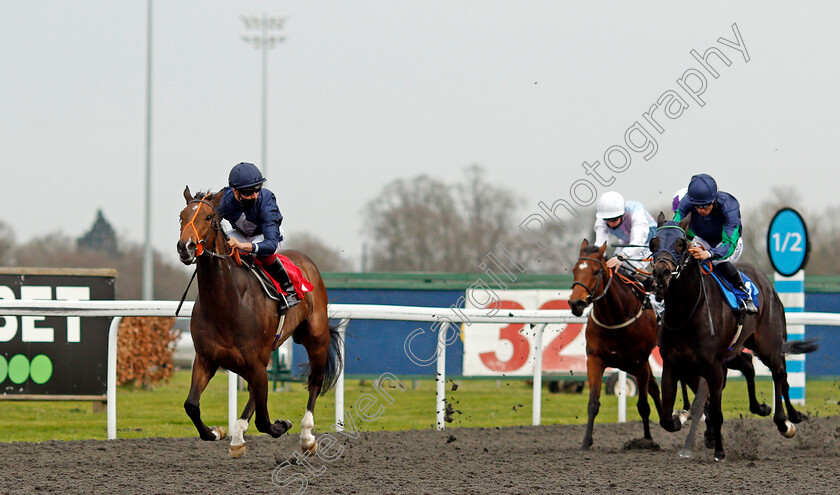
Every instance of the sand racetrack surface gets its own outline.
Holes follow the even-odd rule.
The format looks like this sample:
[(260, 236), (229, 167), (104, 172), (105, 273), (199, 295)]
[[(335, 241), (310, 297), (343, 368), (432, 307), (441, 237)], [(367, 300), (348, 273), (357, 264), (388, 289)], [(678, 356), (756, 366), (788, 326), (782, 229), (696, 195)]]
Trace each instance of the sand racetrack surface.
[(356, 439), (333, 433), (340, 440), (321, 453), (334, 456), (328, 463), (318, 458), (295, 463), (299, 428), (276, 440), (261, 434), (246, 435), (248, 451), (241, 459), (228, 457), (228, 442), (203, 442), (196, 438), (167, 439), (163, 438), (0, 444), (3, 459), (0, 465), (0, 493), (106, 493), (110, 494), (257, 493), (301, 493), (305, 493), (374, 494), (407, 493), (417, 494), (500, 493), (509, 494), (552, 493), (715, 493), (773, 493), (840, 494), (840, 416), (810, 419), (800, 424), (794, 439), (783, 439), (769, 418), (735, 418), (724, 421), (725, 461), (716, 463), (698, 435), (693, 459), (677, 458), (676, 453), (686, 436), (686, 430), (671, 434), (652, 424), (652, 433), (658, 448), (638, 448), (642, 424), (595, 424), (595, 444), (589, 452), (578, 451), (585, 426), (529, 426), (494, 429), (455, 429), (443, 431), (361, 432)]

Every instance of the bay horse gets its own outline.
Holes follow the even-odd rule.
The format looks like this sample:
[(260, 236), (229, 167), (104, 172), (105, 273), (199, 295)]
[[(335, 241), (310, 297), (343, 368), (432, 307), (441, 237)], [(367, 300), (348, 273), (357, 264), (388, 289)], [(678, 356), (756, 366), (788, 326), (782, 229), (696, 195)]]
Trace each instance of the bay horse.
[(337, 330), (330, 327), (327, 312), (327, 293), (319, 271), (312, 260), (300, 252), (288, 250), (280, 252), (299, 268), (315, 289), (300, 295), (301, 302), (287, 311), (284, 318), (279, 317), (278, 302), (268, 297), (257, 278), (244, 266), (239, 266), (233, 259), (216, 211), (222, 197), (221, 192), (191, 195), (188, 186), (184, 191), (186, 206), (180, 213), (181, 229), (177, 249), (181, 261), (186, 265), (197, 263), (198, 293), (192, 312), (190, 327), (196, 353), (193, 365), (190, 390), (184, 405), (185, 411), (193, 422), (202, 440), (215, 441), (225, 438), (226, 433), (223, 427), (208, 427), (201, 419), (199, 400), (209, 381), (220, 367), (236, 373), (248, 383), (249, 399), (231, 433), (230, 456), (239, 457), (246, 452), (244, 435), (251, 417), (256, 413), (254, 423), (258, 431), (277, 437), (287, 432), (293, 425), (288, 419), (271, 422), (267, 408), (267, 367), (272, 353), (290, 337), (305, 347), (309, 358), (308, 401), (301, 424), (300, 447), (305, 452), (314, 453), (316, 446), (314, 434), (314, 408), (317, 396), (332, 388), (341, 367), (342, 356)]
[(606, 243), (600, 247), (590, 245), (585, 238), (580, 246), (580, 256), (573, 270), (574, 278), (569, 304), (574, 315), (581, 316), (586, 306), (591, 303), (593, 307), (590, 313), (585, 331), (587, 372), (590, 389), (587, 426), (581, 450), (588, 450), (593, 443), (593, 425), (600, 408), (600, 395), (604, 371), (608, 367), (618, 368), (635, 376), (638, 389), (637, 409), (642, 419), (645, 439), (652, 442), (649, 424), (650, 408), (648, 397), (649, 393), (659, 414), (661, 408), (659, 388), (650, 366), (649, 357), (657, 342), (657, 320), (653, 309), (645, 306), (644, 289), (623, 281), (606, 266), (605, 257)]
[[(707, 275), (699, 262), (688, 254), (688, 242), (685, 231), (690, 221), (690, 215), (681, 222), (665, 221), (664, 213), (659, 213), (657, 235), (650, 241), (650, 249), (653, 254), (655, 290), (664, 301), (666, 307), (660, 341), (660, 350), (663, 361), (661, 426), (668, 432), (679, 431), (682, 423), (673, 410), (677, 380), (695, 383), (702, 377), (707, 382), (709, 394), (707, 409), (707, 446), (713, 437), (714, 460), (724, 460), (721, 430), (722, 423), (721, 400), (726, 381), (726, 368), (745, 366), (742, 350), (752, 350), (770, 370), (774, 381), (775, 403), (773, 420), (781, 434), (787, 438), (794, 437), (796, 430), (794, 424), (801, 422), (805, 417), (791, 405), (784, 353), (804, 353), (816, 350), (816, 345), (807, 341), (786, 342), (786, 323), (784, 309), (772, 284), (764, 274), (745, 262), (737, 265), (759, 289), (759, 313), (741, 318), (728, 306), (711, 276)], [(751, 378), (745, 374), (751, 397), (751, 412), (753, 408), (754, 389)], [(758, 413), (769, 413), (766, 407), (758, 407)]]

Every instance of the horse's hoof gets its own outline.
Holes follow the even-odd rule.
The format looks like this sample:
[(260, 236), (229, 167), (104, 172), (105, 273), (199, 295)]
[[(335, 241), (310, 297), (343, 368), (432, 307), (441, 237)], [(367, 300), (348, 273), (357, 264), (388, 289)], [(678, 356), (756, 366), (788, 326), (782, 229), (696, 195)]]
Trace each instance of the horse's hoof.
[(693, 458), (693, 454), (692, 450), (683, 448), (678, 451), (678, 457), (683, 458)]
[(785, 425), (787, 426), (787, 430), (780, 433), (786, 438), (792, 438), (795, 436), (796, 432), (796, 428), (794, 424), (789, 421), (785, 420)]
[(309, 447), (302, 445), (301, 446), (301, 450), (303, 454), (307, 455), (312, 456), (316, 455), (317, 447), (317, 442), (313, 441), (311, 445)]
[(226, 438), (226, 430), (222, 427), (212, 427), (211, 431), (216, 438), (214, 439), (217, 441)]
[(229, 448), (229, 454), (231, 458), (239, 458), (245, 454), (246, 450), (246, 444), (244, 443), (239, 445), (231, 445)]
[(292, 427), (292, 423), (288, 420), (277, 420), (270, 426), (270, 430), (269, 432), (272, 437), (277, 438), (288, 432)]
[(763, 404), (760, 404), (756, 413), (758, 415), (762, 417), (765, 417), (770, 415), (772, 411), (772, 410), (767, 404), (761, 403)]
[(289, 420), (278, 420), (274, 422), (276, 423), (274, 424), (282, 425), (285, 429), (284, 433), (288, 432), (292, 427), (293, 425), (291, 421)]
[(714, 456), (714, 460), (717, 462), (721, 462), (724, 461), (725, 456), (724, 452), (720, 451), (722, 452), (716, 452)]

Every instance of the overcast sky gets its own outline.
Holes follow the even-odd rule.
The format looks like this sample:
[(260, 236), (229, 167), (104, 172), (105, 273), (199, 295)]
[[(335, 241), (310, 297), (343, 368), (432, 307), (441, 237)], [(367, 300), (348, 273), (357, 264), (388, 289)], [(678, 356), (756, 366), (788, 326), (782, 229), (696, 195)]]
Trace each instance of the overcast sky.
[[(836, 153), (840, 101), (837, 97), (840, 4), (836, 2), (608, 2), (459, 1), (239, 2), (170, 0), (153, 3), (152, 134), (152, 243), (174, 262), (183, 187), (221, 189), (233, 164), (250, 160), (264, 169), (285, 218), (288, 236), (308, 231), (358, 263), (364, 240), (362, 208), (389, 182), (423, 173), (455, 183), (469, 164), (482, 164), (490, 181), (528, 199), (517, 217), (523, 219), (559, 199), (586, 201), (584, 178), (600, 193), (610, 188), (648, 204), (661, 205), (695, 173), (708, 172), (747, 209), (768, 198), (773, 187), (790, 186), (799, 191), (809, 212), (838, 205)], [(2, 164), (1, 218), (14, 232), (18, 243), (56, 231), (76, 238), (90, 227), (99, 208), (122, 237), (143, 241), (146, 78), (146, 1), (1, 1), (0, 10), (0, 153)], [(241, 40), (246, 31), (241, 15), (285, 15), (284, 42), (269, 53), (268, 164), (261, 161), (261, 53)], [(704, 55), (711, 46), (729, 59), (729, 67), (713, 52), (708, 61), (717, 79), (690, 52)], [(679, 83), (698, 89), (705, 78), (705, 91), (695, 99)], [(603, 155), (610, 150), (614, 171), (607, 168)], [(589, 176), (581, 163), (600, 164)]]

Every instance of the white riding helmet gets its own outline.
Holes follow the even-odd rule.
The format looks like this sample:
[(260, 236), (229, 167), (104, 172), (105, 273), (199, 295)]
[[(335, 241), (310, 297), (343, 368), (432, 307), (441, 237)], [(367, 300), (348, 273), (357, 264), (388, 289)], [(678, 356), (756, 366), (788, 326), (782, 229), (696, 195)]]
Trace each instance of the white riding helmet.
[(686, 194), (688, 190), (687, 188), (682, 188), (675, 193), (672, 200), (672, 211), (676, 212), (678, 208), (679, 203)]
[(601, 219), (608, 219), (620, 217), (625, 214), (625, 199), (620, 193), (613, 191), (608, 191), (599, 198), (597, 205), (597, 212), (596, 216)]

